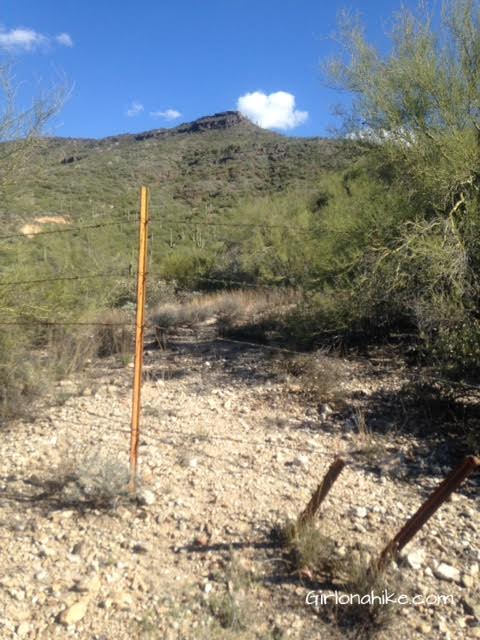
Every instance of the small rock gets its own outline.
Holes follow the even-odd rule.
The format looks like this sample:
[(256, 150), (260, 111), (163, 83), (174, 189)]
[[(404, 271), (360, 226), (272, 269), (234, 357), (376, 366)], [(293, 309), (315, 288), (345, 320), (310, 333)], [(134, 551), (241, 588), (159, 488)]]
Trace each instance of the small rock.
[(123, 591), (120, 591), (113, 594), (112, 598), (112, 603), (118, 608), (124, 610), (128, 610), (132, 608), (133, 604), (133, 598), (131, 594)]
[(441, 563), (436, 567), (434, 568), (433, 572), (435, 576), (439, 579), (447, 581), (452, 581), (459, 582), (460, 578), (460, 574), (459, 570), (445, 563)]
[(44, 582), (48, 579), (49, 575), (46, 571), (42, 570), (38, 572), (34, 576), (37, 581)]
[(110, 598), (106, 598), (106, 599), (100, 601), (99, 603), (99, 607), (103, 609), (110, 609), (112, 605), (112, 601)]
[(429, 623), (425, 621), (420, 621), (416, 626), (416, 630), (425, 635), (430, 633), (432, 628), (430, 624)]
[(309, 460), (307, 456), (303, 454), (299, 454), (292, 462), (293, 465), (297, 466), (306, 467), (308, 464)]
[(470, 575), (466, 574), (462, 574), (461, 577), (460, 582), (463, 587), (467, 588), (471, 588), (475, 582), (474, 578)]
[(321, 420), (325, 420), (333, 413), (333, 409), (327, 404), (321, 404), (318, 406), (318, 410)]
[(414, 570), (419, 570), (422, 566), (425, 560), (426, 555), (424, 551), (420, 549), (416, 549), (418, 550), (413, 550), (406, 555), (405, 559), (408, 566)]
[(23, 638), (21, 637), (26, 637), (29, 633), (31, 629), (31, 625), (30, 624), (26, 622), (22, 622), (17, 626), (16, 631), (17, 636)]
[(480, 601), (475, 601), (469, 598), (463, 597), (462, 600), (462, 604), (465, 612), (480, 621)]
[(148, 547), (144, 545), (138, 543), (132, 546), (132, 551), (137, 554), (147, 554), (149, 551)]
[(138, 497), (137, 498), (138, 502), (142, 505), (149, 506), (153, 505), (156, 501), (156, 497), (155, 495), (151, 490), (147, 489), (142, 489), (139, 493)]
[(444, 634), (448, 634), (448, 637), (450, 637), (449, 632), (449, 628), (447, 623), (446, 620), (442, 619), (443, 618), (438, 618), (436, 622), (437, 622), (438, 629)]
[(190, 458), (188, 462), (188, 466), (191, 468), (195, 468), (198, 466), (198, 462), (197, 458)]
[(85, 615), (87, 610), (88, 604), (88, 598), (83, 598), (67, 608), (63, 611), (61, 613), (59, 617), (59, 621), (66, 626), (75, 624), (81, 620)]
[(366, 517), (368, 513), (367, 509), (364, 507), (356, 507), (353, 511), (354, 516), (362, 519)]
[(302, 393), (303, 389), (301, 385), (297, 384), (290, 384), (288, 387), (288, 392), (293, 393)]
[(73, 555), (80, 555), (85, 546), (84, 541), (76, 543), (73, 547), (71, 552), (72, 554)]

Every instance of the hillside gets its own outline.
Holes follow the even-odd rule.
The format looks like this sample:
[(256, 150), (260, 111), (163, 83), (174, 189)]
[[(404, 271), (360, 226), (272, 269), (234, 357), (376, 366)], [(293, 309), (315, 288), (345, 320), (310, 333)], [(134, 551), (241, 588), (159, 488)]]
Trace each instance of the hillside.
[(46, 138), (36, 151), (27, 172), (10, 187), (0, 205), (0, 215), (10, 218), (42, 212), (71, 214), (75, 217), (94, 215), (136, 207), (137, 188), (141, 182), (152, 186), (153, 203), (185, 211), (228, 208), (239, 200), (301, 187), (312, 188), (324, 172), (344, 166), (354, 152), (351, 143), (343, 140), (287, 137), (259, 128), (238, 113), (231, 111), (208, 116), (170, 129), (159, 129), (136, 134), (123, 134), (102, 139)]

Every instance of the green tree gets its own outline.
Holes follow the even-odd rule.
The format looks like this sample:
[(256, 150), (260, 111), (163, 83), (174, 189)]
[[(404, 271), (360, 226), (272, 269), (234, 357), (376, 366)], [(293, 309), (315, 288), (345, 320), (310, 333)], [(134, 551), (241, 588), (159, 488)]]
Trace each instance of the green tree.
[[(342, 113), (344, 130), (368, 152), (356, 170), (344, 178), (343, 191), (326, 211), (323, 222), (326, 248), (343, 266), (330, 276), (343, 276), (342, 284), (359, 304), (354, 315), (393, 323), (400, 318), (413, 322), (434, 352), (446, 359), (468, 360), (476, 368), (480, 362), (479, 312), (480, 226), (480, 6), (476, 0), (458, 0), (444, 3), (438, 16), (423, 2), (415, 12), (403, 8), (393, 19), (390, 51), (384, 54), (367, 41), (360, 20), (347, 15), (342, 16), (338, 37), (343, 51), (326, 65), (329, 82), (352, 95), (351, 107)], [(337, 227), (343, 222), (344, 226), (340, 235)]]
[(16, 79), (13, 72), (13, 63), (9, 60), (0, 61), (0, 190), (7, 188), (11, 183), (19, 180), (23, 171), (28, 169), (28, 164), (34, 150), (43, 140), (43, 135), (45, 127), (60, 110), (68, 93), (68, 86), (64, 81), (48, 90), (42, 90), (32, 98), (30, 104), (21, 106), (18, 97), (21, 85)]

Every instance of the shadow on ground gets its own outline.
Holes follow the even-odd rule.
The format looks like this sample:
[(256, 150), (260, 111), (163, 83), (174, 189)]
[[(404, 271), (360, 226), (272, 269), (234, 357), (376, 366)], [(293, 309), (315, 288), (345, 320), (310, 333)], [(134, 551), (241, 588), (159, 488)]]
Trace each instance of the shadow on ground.
[[(413, 369), (410, 376), (407, 369), (408, 381), (398, 390), (392, 392), (380, 391), (357, 399), (354, 394), (343, 403), (348, 407), (334, 415), (335, 421), (333, 428), (338, 432), (338, 422), (347, 424), (352, 417), (352, 406), (362, 406), (369, 432), (374, 436), (376, 443), (352, 448), (352, 464), (382, 476), (385, 471), (385, 461), (394, 462), (397, 468), (401, 466), (402, 473), (397, 476), (399, 482), (413, 482), (421, 486), (423, 477), (438, 477), (439, 481), (468, 454), (475, 453), (480, 448), (480, 399), (466, 401), (465, 397), (448, 395), (443, 387), (416, 384)], [(148, 374), (153, 378), (184, 377), (187, 368), (175, 369), (175, 362), (180, 355), (191, 361), (191, 369), (204, 369), (206, 361), (229, 378), (252, 386), (278, 379), (278, 373), (273, 372), (272, 364), (283, 355), (273, 344), (268, 347), (265, 336), (257, 345), (249, 335), (243, 342), (240, 334), (231, 339), (219, 337), (215, 326), (196, 331), (185, 330), (170, 338), (167, 351), (158, 351), (158, 343), (152, 342), (148, 347), (148, 351), (160, 353), (159, 361)], [(403, 363), (397, 349), (389, 353), (372, 355), (371, 360), (376, 365), (369, 368), (369, 376), (379, 379), (392, 374)], [(480, 484), (480, 473), (474, 473), (462, 486), (460, 490), (471, 497), (476, 493)], [(331, 429), (332, 423), (319, 423), (318, 417), (301, 425), (305, 432)], [(284, 428), (281, 421), (272, 427)], [(431, 492), (431, 486), (425, 486), (425, 493)], [(403, 446), (408, 439), (408, 447)], [(367, 356), (365, 361), (371, 363)]]

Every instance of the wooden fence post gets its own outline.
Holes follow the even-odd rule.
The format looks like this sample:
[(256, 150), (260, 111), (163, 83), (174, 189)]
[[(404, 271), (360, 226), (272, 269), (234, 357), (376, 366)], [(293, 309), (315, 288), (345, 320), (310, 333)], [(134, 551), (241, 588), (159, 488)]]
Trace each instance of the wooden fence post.
[(140, 197), (140, 222), (137, 279), (136, 322), (133, 391), (131, 425), (130, 456), (130, 481), (129, 488), (132, 493), (136, 492), (137, 476), (140, 414), (144, 342), (146, 281), (147, 275), (147, 248), (149, 213), (149, 189), (142, 185)]

